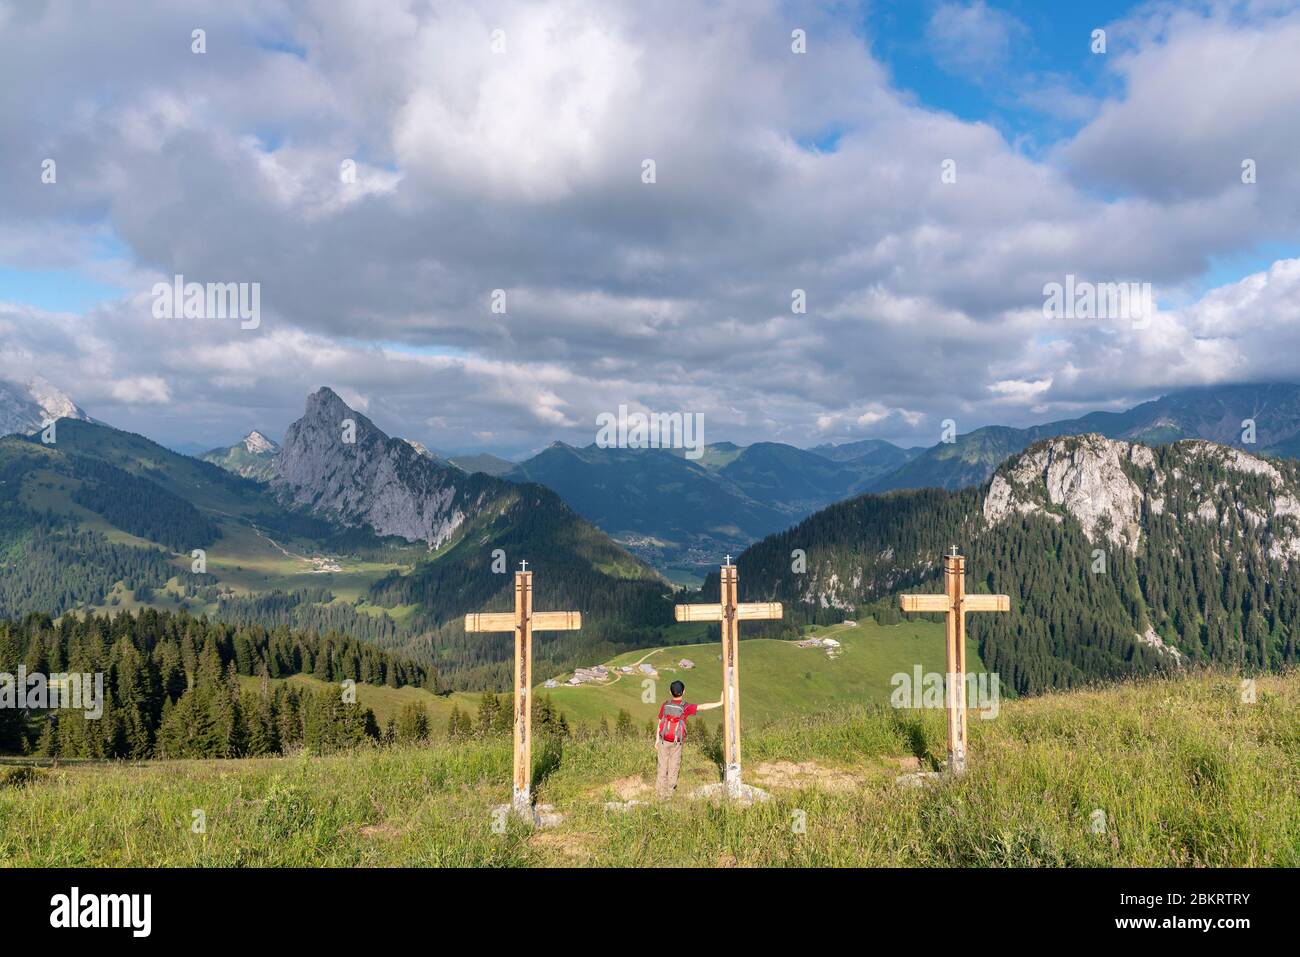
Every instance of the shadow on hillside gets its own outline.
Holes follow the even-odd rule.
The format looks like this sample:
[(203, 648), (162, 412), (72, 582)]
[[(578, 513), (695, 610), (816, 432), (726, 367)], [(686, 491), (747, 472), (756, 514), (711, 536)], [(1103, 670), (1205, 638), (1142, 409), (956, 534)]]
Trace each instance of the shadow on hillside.
[(720, 726), (718, 732), (711, 737), (704, 737), (700, 743), (701, 750), (705, 757), (717, 766), (720, 781), (725, 775), (725, 760), (722, 733)]
[(895, 728), (906, 737), (910, 751), (923, 765), (929, 764), (932, 770), (938, 770), (938, 765), (930, 755), (927, 737), (923, 722), (917, 716), (907, 716), (895, 710), (892, 712), (892, 722)]
[(545, 735), (541, 740), (542, 746), (539, 754), (535, 756), (531, 785), (531, 789), (535, 793), (551, 774), (558, 770), (562, 762), (563, 754), (563, 739), (557, 735)]

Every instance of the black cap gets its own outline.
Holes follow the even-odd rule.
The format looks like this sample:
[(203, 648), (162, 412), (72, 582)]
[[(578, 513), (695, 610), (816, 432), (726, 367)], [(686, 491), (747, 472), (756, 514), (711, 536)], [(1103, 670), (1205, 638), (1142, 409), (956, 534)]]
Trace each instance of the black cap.
[(684, 684), (679, 680), (674, 680), (670, 686), (670, 691), (673, 697), (680, 697), (684, 692)]

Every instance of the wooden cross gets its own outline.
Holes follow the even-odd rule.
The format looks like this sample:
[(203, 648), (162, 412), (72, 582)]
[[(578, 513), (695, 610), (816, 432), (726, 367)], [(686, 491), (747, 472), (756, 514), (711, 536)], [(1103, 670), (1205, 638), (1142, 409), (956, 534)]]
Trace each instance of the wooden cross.
[(678, 622), (717, 621), (721, 623), (723, 686), (725, 784), (728, 795), (739, 796), (741, 785), (740, 710), (738, 648), (738, 623), (742, 620), (763, 620), (780, 619), (783, 615), (782, 604), (774, 602), (737, 603), (737, 569), (735, 565), (723, 564), (720, 576), (720, 604), (675, 605), (675, 617)]
[(581, 628), (581, 612), (534, 612), (532, 597), (532, 571), (520, 571), (515, 574), (515, 609), (513, 613), (472, 613), (465, 616), (465, 632), (513, 632), (515, 641), (514, 670), (514, 741), (512, 805), (517, 812), (528, 818), (532, 818), (531, 777), (531, 723), (532, 637), (534, 631), (576, 630)]
[(948, 736), (949, 769), (958, 774), (964, 772), (966, 766), (967, 744), (966, 655), (964, 614), (968, 612), (1006, 612), (1010, 610), (1010, 598), (1006, 595), (966, 594), (964, 584), (964, 557), (957, 554), (954, 546), (951, 555), (944, 556), (945, 594), (900, 595), (900, 607), (903, 612), (941, 612), (946, 614), (946, 704)]

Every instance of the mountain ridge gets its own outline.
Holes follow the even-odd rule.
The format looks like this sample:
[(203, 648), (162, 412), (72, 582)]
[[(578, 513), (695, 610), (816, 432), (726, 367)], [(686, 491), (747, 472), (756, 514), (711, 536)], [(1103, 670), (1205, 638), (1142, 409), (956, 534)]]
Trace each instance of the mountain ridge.
[[(1291, 451), (1300, 451), (1300, 386), (1286, 383), (1266, 383), (1200, 387), (1175, 391), (1120, 412), (1092, 412), (1076, 418), (1045, 423), (1021, 429), (1005, 426), (987, 426), (956, 436), (953, 442), (936, 444), (891, 473), (870, 484), (870, 492), (933, 486), (953, 489), (986, 481), (1001, 462), (1042, 438), (1095, 432), (1111, 438), (1125, 438), (1154, 445), (1193, 437), (1239, 447), (1252, 446), (1263, 453), (1290, 456)], [(1243, 442), (1247, 419), (1254, 424), (1253, 441)]]
[[(1243, 438), (1242, 421), (1251, 417), (1256, 425), (1255, 444), (1234, 443), (1278, 458), (1300, 454), (1300, 387), (1283, 383), (1205, 387), (1177, 391), (1119, 412), (1098, 412), (1023, 428), (993, 425), (955, 436), (953, 442), (905, 449), (876, 438), (804, 449), (782, 443), (758, 442), (743, 447), (731, 442), (710, 443), (698, 460), (686, 460), (682, 450), (622, 449), (552, 442), (540, 452), (516, 464), (489, 455), (452, 457), (446, 464), (515, 481), (536, 481), (559, 493), (571, 507), (641, 559), (678, 580), (692, 585), (722, 554), (732, 554), (830, 504), (866, 492), (929, 487), (954, 489), (985, 483), (1001, 463), (1035, 442), (1053, 436), (1096, 432), (1111, 437), (1158, 443), (1193, 437), (1222, 441)], [(268, 463), (263, 461), (241, 473), (267, 478)]]
[(942, 557), (951, 544), (967, 555), (969, 588), (1012, 595), (1012, 614), (980, 616), (969, 624), (986, 664), (1022, 693), (1158, 671), (1188, 663), (1222, 661), (1247, 669), (1274, 669), (1300, 658), (1300, 607), (1282, 585), (1300, 563), (1300, 462), (1267, 459), (1201, 439), (1154, 446), (1089, 433), (1043, 439), (1003, 463), (986, 484), (953, 490), (934, 488), (871, 493), (831, 506), (745, 550), (737, 561), (746, 592), (758, 600), (783, 600), (790, 625), (872, 614), (881, 624), (900, 620), (894, 597), (903, 589), (937, 589)]

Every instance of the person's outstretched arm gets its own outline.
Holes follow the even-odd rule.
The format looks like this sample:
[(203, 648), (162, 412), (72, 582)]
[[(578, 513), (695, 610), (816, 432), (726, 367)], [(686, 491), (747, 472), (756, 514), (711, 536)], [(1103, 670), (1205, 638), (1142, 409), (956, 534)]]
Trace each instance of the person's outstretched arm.
[(723, 702), (724, 701), (720, 700), (715, 702), (698, 705), (696, 709), (698, 711), (706, 711), (718, 708), (722, 706)]

